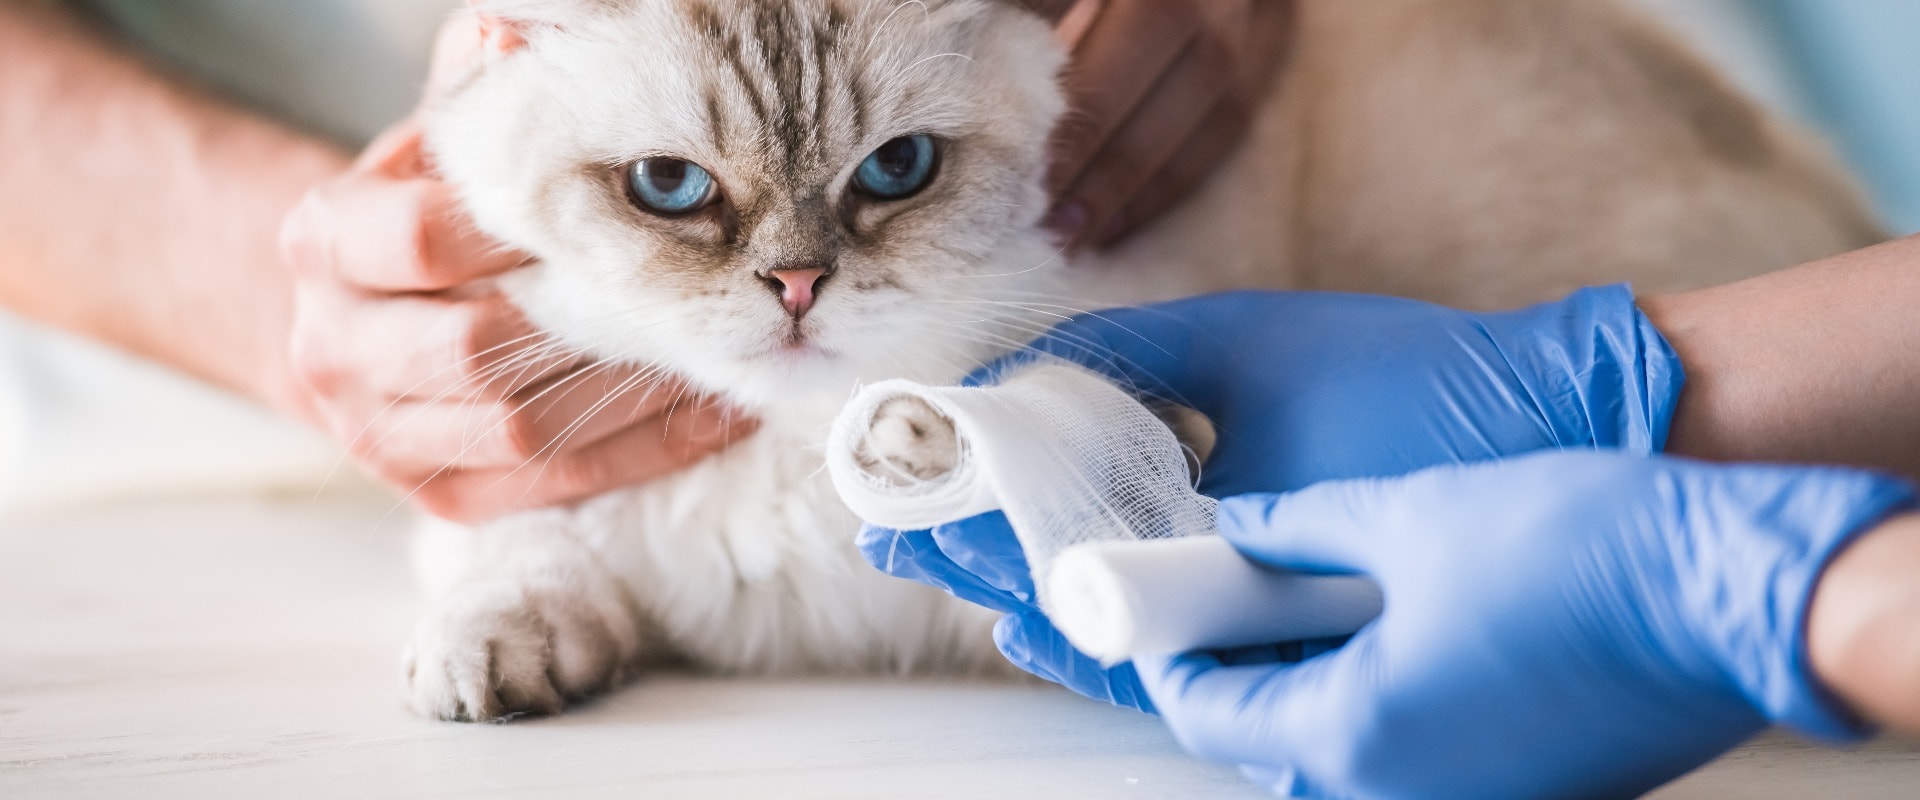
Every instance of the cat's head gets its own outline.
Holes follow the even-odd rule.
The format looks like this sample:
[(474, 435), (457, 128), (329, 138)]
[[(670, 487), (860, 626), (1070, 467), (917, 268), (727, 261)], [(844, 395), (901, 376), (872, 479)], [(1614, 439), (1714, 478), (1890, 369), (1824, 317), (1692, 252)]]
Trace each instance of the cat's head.
[(428, 120), (429, 148), (483, 229), (543, 261), (507, 284), (536, 322), (597, 355), (655, 362), (748, 404), (778, 403), (783, 394), (887, 376), (951, 379), (1009, 343), (1011, 317), (1031, 318), (1058, 250), (1040, 232), (1047, 135), (1065, 106), (1055, 79), (1064, 57), (1043, 20), (1003, 0), (479, 0), (496, 44), (485, 64), (434, 108)]

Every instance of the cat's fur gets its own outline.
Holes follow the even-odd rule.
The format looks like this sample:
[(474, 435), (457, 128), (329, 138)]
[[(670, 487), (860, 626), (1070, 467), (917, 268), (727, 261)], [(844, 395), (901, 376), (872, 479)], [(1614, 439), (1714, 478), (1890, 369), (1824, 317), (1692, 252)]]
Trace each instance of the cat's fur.
[[(948, 382), (1080, 306), (1248, 286), (1374, 290), (1481, 308), (1544, 299), (1586, 284), (1631, 280), (1648, 290), (1724, 281), (1870, 243), (1880, 237), (1854, 190), (1817, 145), (1754, 107), (1663, 34), (1609, 0), (1303, 0), (1297, 50), (1243, 149), (1193, 201), (1112, 254), (1064, 260), (1040, 228), (1047, 133), (1065, 109), (1056, 78), (1065, 58), (1044, 22), (1002, 0), (525, 0), (481, 6), (516, 21), (528, 46), (493, 57), (429, 115), (433, 157), (486, 231), (542, 259), (503, 285), (541, 327), (596, 355), (657, 365), (758, 415), (756, 435), (684, 473), (566, 509), (524, 514), (473, 529), (437, 524), (423, 534), (418, 560), (433, 603), (408, 650), (409, 697), (421, 714), (468, 720), (555, 709), (659, 659), (682, 659), (719, 672), (1005, 670), (988, 634), (992, 615), (865, 566), (851, 544), (858, 522), (835, 499), (819, 460), (826, 424), (857, 382), (895, 376)], [(622, 190), (620, 167), (656, 154), (684, 158), (712, 170), (729, 200), (727, 214), (673, 222), (635, 211)], [(882, 142), (920, 132), (948, 143), (941, 174), (927, 193), (903, 202), (842, 209), (849, 173)], [(797, 324), (754, 272), (793, 261), (836, 265), (814, 311)]]

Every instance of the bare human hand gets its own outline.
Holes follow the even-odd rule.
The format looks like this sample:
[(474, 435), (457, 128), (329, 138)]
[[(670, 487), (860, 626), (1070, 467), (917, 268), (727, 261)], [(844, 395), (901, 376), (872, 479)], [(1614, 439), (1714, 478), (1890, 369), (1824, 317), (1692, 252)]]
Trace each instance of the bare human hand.
[[(635, 366), (600, 363), (563, 348), (538, 332), (486, 279), (528, 263), (528, 256), (494, 243), (473, 229), (449, 187), (432, 175), (415, 118), (380, 136), (347, 173), (311, 191), (287, 218), (282, 237), (283, 253), (296, 275), (296, 305), (291, 347), (296, 381), (315, 417), (369, 470), (435, 515), (469, 523), (520, 510), (562, 504), (678, 471), (751, 431), (752, 426), (709, 400), (687, 397), (683, 385)], [(483, 33), (470, 15), (450, 22), (436, 49), (436, 86), (479, 56)]]
[(1071, 110), (1057, 130), (1049, 188), (1056, 200), (1048, 225), (1074, 246), (1106, 247), (1117, 242), (1185, 199), (1243, 139), (1255, 111), (1292, 47), (1296, 0), (1028, 0), (1029, 7), (1057, 22), (1060, 38), (1073, 52), (1065, 78)]

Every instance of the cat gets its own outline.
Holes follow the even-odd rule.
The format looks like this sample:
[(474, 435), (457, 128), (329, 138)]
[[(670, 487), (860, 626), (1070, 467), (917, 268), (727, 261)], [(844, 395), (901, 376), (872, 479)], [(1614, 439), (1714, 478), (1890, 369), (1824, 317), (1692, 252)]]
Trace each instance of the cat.
[[(1546, 299), (1584, 285), (1630, 280), (1646, 291), (1722, 282), (1881, 240), (1855, 188), (1815, 140), (1761, 111), (1655, 26), (1608, 0), (1304, 0), (1297, 5), (1297, 46), (1239, 150), (1187, 204), (1111, 252), (1068, 256), (1043, 228), (1049, 133), (1068, 110), (1058, 79), (1067, 57), (1046, 22), (1009, 0), (480, 0), (503, 44), (427, 113), (431, 157), (484, 231), (539, 258), (500, 285), (544, 331), (595, 356), (655, 366), (762, 419), (754, 436), (680, 474), (565, 508), (525, 513), (472, 528), (428, 522), (415, 556), (430, 603), (405, 656), (409, 704), (424, 716), (471, 721), (554, 711), (660, 663), (683, 662), (718, 673), (877, 672), (1011, 673), (992, 645), (993, 614), (867, 567), (852, 546), (859, 521), (839, 503), (821, 466), (826, 426), (857, 384), (890, 377), (947, 383), (1079, 310), (1229, 288), (1318, 288), (1391, 293), (1482, 309)], [(906, 458), (930, 445), (909, 439), (879, 444)]]

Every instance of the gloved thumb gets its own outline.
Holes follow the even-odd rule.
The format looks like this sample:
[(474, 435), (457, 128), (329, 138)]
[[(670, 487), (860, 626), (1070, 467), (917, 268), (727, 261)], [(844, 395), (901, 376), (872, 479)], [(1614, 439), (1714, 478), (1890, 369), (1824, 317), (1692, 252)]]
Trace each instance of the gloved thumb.
[[(1340, 649), (1297, 664), (1228, 665), (1212, 654), (1196, 653), (1178, 656), (1139, 656), (1133, 660), (1140, 682), (1183, 747), (1202, 758), (1240, 764), (1256, 763), (1280, 773), (1295, 771), (1297, 759), (1315, 751), (1324, 743), (1354, 740), (1339, 728), (1366, 723), (1364, 678), (1379, 672), (1373, 666), (1378, 630), (1369, 628)], [(1282, 775), (1269, 775), (1277, 784)]]
[(1375, 555), (1395, 527), (1389, 524), (1394, 490), (1385, 482), (1374, 478), (1323, 483), (1289, 494), (1249, 494), (1224, 499), (1217, 510), (1217, 526), (1220, 534), (1252, 561), (1283, 569), (1341, 572), (1351, 571), (1370, 572), (1378, 565)]

